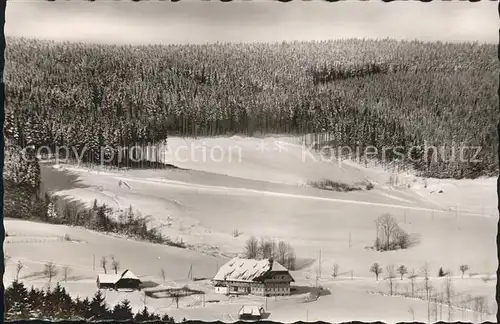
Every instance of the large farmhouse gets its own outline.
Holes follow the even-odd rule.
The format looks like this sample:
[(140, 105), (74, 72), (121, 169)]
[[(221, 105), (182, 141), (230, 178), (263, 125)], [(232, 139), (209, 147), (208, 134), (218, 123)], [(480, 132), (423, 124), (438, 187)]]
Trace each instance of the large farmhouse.
[(271, 259), (266, 259), (262, 260), (234, 258), (220, 268), (217, 274), (213, 279), (216, 291), (231, 294), (246, 293), (263, 296), (281, 296), (290, 295), (290, 283), (294, 281), (288, 270), (280, 264)]
[(97, 278), (97, 287), (100, 289), (138, 289), (141, 282), (131, 271), (127, 269), (120, 274), (99, 274)]

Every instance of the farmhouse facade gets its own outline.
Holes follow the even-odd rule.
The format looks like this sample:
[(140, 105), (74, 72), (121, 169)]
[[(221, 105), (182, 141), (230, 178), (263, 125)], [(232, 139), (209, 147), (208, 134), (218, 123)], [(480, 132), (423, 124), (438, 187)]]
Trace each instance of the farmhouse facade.
[(131, 271), (127, 269), (120, 274), (99, 274), (97, 277), (97, 287), (100, 289), (116, 289), (114, 290), (121, 289), (139, 289), (141, 282), (138, 277), (134, 275)]
[[(230, 294), (250, 294), (262, 296), (285, 296), (290, 295), (290, 285), (294, 280), (287, 269), (272, 259), (267, 259), (261, 260), (234, 258), (220, 268), (213, 280), (216, 292), (222, 292)], [(226, 289), (221, 289), (222, 286)]]

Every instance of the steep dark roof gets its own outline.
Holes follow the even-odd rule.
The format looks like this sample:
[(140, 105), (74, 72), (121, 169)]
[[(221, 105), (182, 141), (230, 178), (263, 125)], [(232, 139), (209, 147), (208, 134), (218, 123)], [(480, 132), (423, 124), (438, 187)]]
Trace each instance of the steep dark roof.
[(140, 281), (137, 276), (134, 275), (129, 269), (126, 270), (120, 274), (98, 274), (98, 279), (100, 283), (104, 283), (115, 284), (121, 279), (129, 279), (138, 280)]
[(226, 280), (244, 282), (251, 282), (261, 277), (270, 272), (288, 272), (287, 269), (277, 262), (269, 259), (258, 260), (254, 259), (234, 258), (222, 266), (214, 278), (217, 281), (222, 281)]

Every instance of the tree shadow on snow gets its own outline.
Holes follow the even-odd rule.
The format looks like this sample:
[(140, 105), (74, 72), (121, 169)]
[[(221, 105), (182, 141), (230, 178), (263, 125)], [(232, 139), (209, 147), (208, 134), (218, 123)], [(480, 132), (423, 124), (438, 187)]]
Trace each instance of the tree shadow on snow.
[(313, 265), (316, 261), (316, 259), (310, 258), (297, 258), (297, 260), (295, 262), (295, 268), (291, 271), (296, 271), (303, 270)]
[(313, 295), (317, 297), (323, 296), (331, 294), (330, 290), (321, 287), (301, 286), (292, 286), (291, 289), (291, 295), (298, 295), (309, 294)]
[(143, 281), (139, 286), (140, 289), (154, 288), (158, 286), (159, 286), (159, 284), (153, 281), (149, 280), (147, 281)]

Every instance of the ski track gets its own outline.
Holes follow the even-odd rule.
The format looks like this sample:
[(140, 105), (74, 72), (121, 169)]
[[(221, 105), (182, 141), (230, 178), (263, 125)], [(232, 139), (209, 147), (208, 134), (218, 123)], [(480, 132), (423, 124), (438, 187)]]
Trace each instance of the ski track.
[[(192, 190), (203, 190), (217, 192), (234, 195), (238, 192), (259, 195), (280, 197), (302, 199), (306, 199), (339, 203), (384, 207), (395, 208), (433, 212), (449, 213), (451, 210), (443, 210), (427, 208), (423, 207), (407, 206), (391, 204), (371, 202), (350, 200), (346, 199), (320, 197), (305, 195), (282, 193), (252, 189), (217, 186), (210, 186), (171, 180), (161, 180), (148, 178), (146, 179), (137, 179), (126, 177), (115, 177), (116, 179), (149, 184), (158, 184), (171, 187), (179, 187)], [(489, 216), (477, 213), (463, 212), (462, 215), (489, 217)]]

